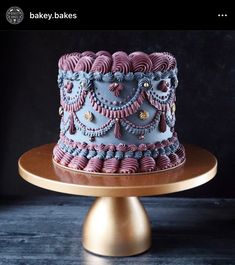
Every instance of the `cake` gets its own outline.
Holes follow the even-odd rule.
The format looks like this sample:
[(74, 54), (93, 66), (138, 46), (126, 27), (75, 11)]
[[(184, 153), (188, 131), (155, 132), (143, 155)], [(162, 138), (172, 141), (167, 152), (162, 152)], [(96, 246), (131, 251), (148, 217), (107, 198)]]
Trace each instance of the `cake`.
[(53, 150), (53, 161), (57, 164), (73, 170), (81, 170), (85, 172), (91, 172), (127, 174), (171, 169), (182, 164), (185, 160), (185, 153), (183, 145), (179, 143), (177, 135), (174, 129), (175, 123), (176, 99), (175, 92), (178, 84), (176, 59), (169, 52), (147, 54), (143, 52), (134, 52), (130, 54), (121, 51), (111, 54), (106, 51), (100, 51), (96, 53), (89, 51), (81, 53), (77, 52), (63, 55), (59, 60), (58, 85), (60, 89), (60, 105), (59, 112), (61, 116), (60, 131), (60, 138)]

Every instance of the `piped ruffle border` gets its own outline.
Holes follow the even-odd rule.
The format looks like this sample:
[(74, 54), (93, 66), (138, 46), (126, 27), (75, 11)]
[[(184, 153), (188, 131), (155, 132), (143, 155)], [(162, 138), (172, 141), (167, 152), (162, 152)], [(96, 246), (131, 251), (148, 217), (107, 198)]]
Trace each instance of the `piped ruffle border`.
[(88, 89), (91, 85), (91, 81), (116, 82), (115, 81), (119, 82), (136, 80), (138, 81), (141, 79), (146, 78), (146, 81), (153, 80), (160, 81), (158, 80), (169, 78), (177, 78), (178, 69), (176, 67), (175, 69), (166, 71), (167, 72), (159, 72), (161, 71), (147, 73), (139, 72), (134, 72), (136, 73), (130, 72), (125, 74), (121, 72), (114, 72), (116, 73), (109, 72), (104, 74), (97, 72), (92, 73), (92, 72), (87, 73), (83, 71), (77, 72), (68, 71), (60, 70), (59, 68), (58, 75), (58, 82), (59, 88), (62, 84), (63, 86), (63, 81), (64, 79), (72, 81), (78, 81), (82, 80), (85, 84)]
[(175, 167), (183, 163), (185, 159), (185, 151), (183, 146), (179, 143), (176, 132), (173, 137), (153, 144), (141, 144), (137, 146), (133, 144), (127, 145), (123, 144), (115, 145), (104, 145), (90, 144), (75, 142), (61, 135), (61, 137), (58, 143), (54, 148), (53, 153), (53, 159), (58, 163), (69, 168), (91, 172), (117, 173), (126, 174), (141, 172), (158, 171)]

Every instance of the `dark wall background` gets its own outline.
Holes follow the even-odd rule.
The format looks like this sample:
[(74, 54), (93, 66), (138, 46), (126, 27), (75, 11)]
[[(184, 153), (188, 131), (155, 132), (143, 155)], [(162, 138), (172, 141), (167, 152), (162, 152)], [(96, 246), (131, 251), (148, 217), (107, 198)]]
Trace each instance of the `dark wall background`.
[(22, 153), (33, 147), (43, 144), (57, 141), (59, 133), (59, 119), (58, 115), (59, 99), (59, 91), (57, 87), (57, 62), (60, 56), (67, 52), (90, 50), (108, 50), (112, 52), (119, 50), (129, 52), (140, 50), (150, 53), (156, 51), (169, 51), (177, 57), (179, 72), (179, 86), (177, 90), (177, 122), (176, 127), (180, 141), (200, 145), (215, 154), (219, 162), (218, 174), (214, 180), (198, 188), (172, 195), (170, 196), (215, 197), (234, 197), (235, 183), (234, 165), (235, 159), (235, 31), (152, 31), (148, 30), (142, 31), (90, 31), (1, 31), (1, 82), (1, 141), (0, 194), (5, 195), (40, 194), (50, 193), (27, 183), (20, 178), (17, 171), (17, 160)]

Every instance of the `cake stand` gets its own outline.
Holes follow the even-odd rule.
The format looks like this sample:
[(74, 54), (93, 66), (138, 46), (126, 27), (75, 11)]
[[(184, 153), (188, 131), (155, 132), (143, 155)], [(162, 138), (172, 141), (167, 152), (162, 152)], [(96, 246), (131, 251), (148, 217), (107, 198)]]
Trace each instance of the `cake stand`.
[(88, 212), (83, 224), (83, 245), (85, 249), (93, 253), (106, 256), (129, 256), (141, 253), (147, 250), (151, 244), (151, 231), (149, 219), (143, 206), (137, 196), (144, 196), (164, 194), (186, 190), (203, 184), (210, 180), (215, 176), (217, 169), (217, 160), (211, 153), (199, 147), (191, 145), (185, 145), (186, 153), (186, 162), (182, 165), (174, 169), (160, 172), (141, 173), (126, 175), (121, 175), (97, 173), (98, 174), (72, 171), (57, 165), (52, 161), (52, 150), (55, 144), (47, 144), (30, 150), (21, 156), (18, 163), (19, 169), (19, 174), (27, 181), (35, 185), (46, 189), (69, 194), (98, 197)]

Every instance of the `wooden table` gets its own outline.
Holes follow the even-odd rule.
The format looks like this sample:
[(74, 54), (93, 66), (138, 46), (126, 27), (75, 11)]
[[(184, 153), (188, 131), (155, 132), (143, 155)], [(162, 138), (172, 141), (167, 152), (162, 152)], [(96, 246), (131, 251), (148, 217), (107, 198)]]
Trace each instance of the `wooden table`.
[(23, 154), (19, 160), (19, 172), (22, 177), (29, 182), (40, 187), (60, 192), (78, 195), (93, 196), (99, 196), (89, 211), (84, 222), (83, 231), (83, 245), (85, 249), (96, 254), (110, 256), (126, 256), (135, 255), (145, 251), (150, 247), (151, 241), (151, 231), (150, 222), (144, 207), (136, 196), (157, 195), (179, 191), (195, 187), (205, 183), (215, 176), (217, 168), (217, 162), (215, 157), (210, 153), (202, 148), (190, 145), (186, 145), (186, 163), (174, 169), (161, 172), (139, 173), (128, 175), (105, 174), (101, 173), (96, 174), (92, 173), (76, 172), (61, 167), (52, 162), (52, 155), (53, 143), (35, 148)]
[(77, 265), (162, 265), (230, 265), (235, 264), (235, 200), (229, 199), (191, 199), (148, 197), (140, 198), (145, 207), (151, 221), (152, 231), (152, 245), (149, 250), (141, 255), (129, 257), (102, 257), (93, 255), (83, 249), (82, 244), (82, 225), (88, 209), (95, 199), (89, 197), (58, 195), (54, 196), (19, 198), (0, 198), (0, 265), (7, 265)]

